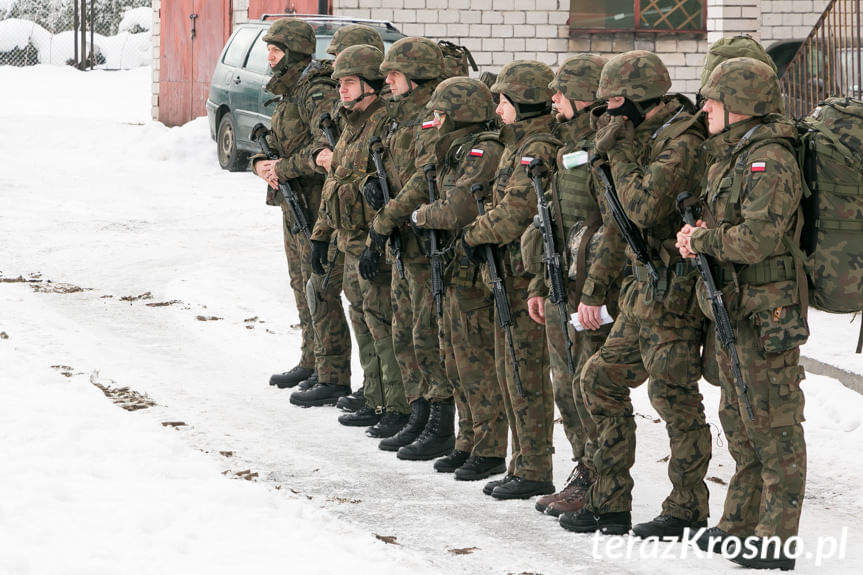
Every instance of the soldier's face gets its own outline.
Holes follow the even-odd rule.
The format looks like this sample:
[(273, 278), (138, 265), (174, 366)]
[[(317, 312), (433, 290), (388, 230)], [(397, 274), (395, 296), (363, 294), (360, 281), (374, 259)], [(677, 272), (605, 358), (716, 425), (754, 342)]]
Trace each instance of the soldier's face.
[(409, 82), (404, 74), (398, 71), (389, 71), (385, 79), (386, 83), (390, 86), (391, 92), (394, 96), (398, 96), (407, 93), (410, 88)]
[(272, 44), (267, 44), (267, 61), (270, 67), (274, 68), (278, 63), (285, 55), (284, 51), (278, 47)]
[[(369, 94), (373, 93), (372, 88), (364, 82), (361, 82), (359, 76), (347, 76), (339, 79), (339, 94), (341, 101), (347, 103), (355, 100), (360, 97), (363, 93)], [(363, 100), (349, 106), (354, 110), (363, 110), (370, 100)]]
[(552, 101), (555, 105), (559, 115), (567, 120), (572, 119), (575, 114), (569, 99), (561, 92), (557, 91), (552, 97)]
[(515, 108), (505, 95), (500, 94), (500, 101), (496, 109), (496, 113), (500, 116), (501, 120), (504, 124), (512, 124), (516, 122), (517, 112)]
[(614, 109), (623, 106), (625, 102), (625, 98), (621, 96), (616, 96), (608, 99), (608, 109)]
[(708, 130), (710, 134), (717, 134), (721, 132), (726, 128), (725, 124), (724, 103), (711, 99), (707, 99), (703, 107), (704, 112), (707, 114), (708, 120)]

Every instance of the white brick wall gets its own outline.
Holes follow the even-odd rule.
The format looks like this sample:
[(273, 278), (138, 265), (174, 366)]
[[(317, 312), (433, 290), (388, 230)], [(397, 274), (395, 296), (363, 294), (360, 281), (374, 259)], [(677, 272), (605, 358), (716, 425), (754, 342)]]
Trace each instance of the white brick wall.
[(791, 39), (802, 39), (806, 37), (818, 20), (828, 4), (830, 0), (767, 0), (761, 2), (761, 40), (766, 48), (779, 41)]

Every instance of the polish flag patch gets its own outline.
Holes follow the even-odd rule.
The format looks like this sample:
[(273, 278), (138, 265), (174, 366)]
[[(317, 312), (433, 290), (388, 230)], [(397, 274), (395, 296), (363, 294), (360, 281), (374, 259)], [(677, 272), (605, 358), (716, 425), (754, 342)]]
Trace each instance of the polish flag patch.
[(471, 149), (469, 155), (475, 157), (482, 157), (484, 153), (485, 152), (481, 149)]
[(534, 158), (525, 156), (526, 157), (522, 157), (521, 160), (520, 164), (523, 165), (529, 165), (531, 161), (533, 161)]
[(765, 172), (766, 170), (766, 162), (753, 162), (751, 165), (751, 172)]
[(434, 121), (424, 121), (422, 124), (422, 129), (426, 129), (434, 127)]

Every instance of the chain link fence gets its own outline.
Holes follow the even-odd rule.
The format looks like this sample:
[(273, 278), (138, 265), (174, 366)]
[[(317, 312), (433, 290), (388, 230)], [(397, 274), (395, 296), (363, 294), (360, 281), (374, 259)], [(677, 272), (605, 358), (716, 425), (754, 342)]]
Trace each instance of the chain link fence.
[(152, 56), (151, 36), (150, 31), (153, 18), (150, 0), (0, 0), (0, 65), (25, 66), (40, 64), (71, 65), (81, 68), (124, 69), (150, 65)]

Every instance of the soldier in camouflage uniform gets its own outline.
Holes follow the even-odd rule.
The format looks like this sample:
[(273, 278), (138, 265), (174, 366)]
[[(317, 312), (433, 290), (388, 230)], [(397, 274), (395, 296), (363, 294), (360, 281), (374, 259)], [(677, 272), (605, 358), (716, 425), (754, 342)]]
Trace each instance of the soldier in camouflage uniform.
[[(722, 392), (719, 415), (736, 467), (728, 487), (723, 513), (717, 526), (706, 531), (697, 539), (701, 549), (715, 549), (727, 538), (735, 538), (738, 552), (742, 550), (740, 539), (755, 536), (747, 545), (759, 552), (748, 558), (748, 552), (732, 557), (732, 561), (750, 567), (793, 569), (795, 560), (782, 552), (784, 541), (797, 535), (806, 478), (806, 446), (802, 427), (804, 398), (799, 382), (806, 376), (799, 362), (799, 346), (807, 341), (809, 333), (806, 315), (805, 277), (789, 251), (801, 227), (801, 176), (793, 148), (798, 134), (794, 124), (783, 117), (784, 105), (776, 74), (768, 65), (751, 58), (733, 58), (717, 65), (702, 90), (710, 135), (705, 147), (711, 158), (702, 199), (706, 207), (697, 228), (686, 224), (678, 235), (678, 249), (685, 258), (704, 253), (713, 259), (717, 288), (721, 290), (733, 326), (745, 390), (734, 380), (729, 352), (716, 342)], [(703, 281), (698, 282), (698, 302), (706, 315), (713, 316)], [(747, 415), (745, 398), (751, 405), (753, 419)], [(765, 541), (766, 537), (778, 537), (779, 545)]]
[[(371, 262), (381, 271), (376, 278), (366, 279), (359, 275), (360, 260), (366, 252), (365, 245), (372, 212), (365, 204), (359, 191), (371, 170), (368, 142), (370, 137), (382, 132), (386, 115), (382, 100), (377, 95), (383, 83), (379, 68), (383, 55), (376, 48), (366, 45), (348, 47), (336, 58), (333, 75), (339, 82), (339, 94), (342, 102), (343, 132), (333, 152), (330, 172), (323, 189), (320, 214), (312, 234), (312, 240), (329, 242), (333, 233), (337, 231), (337, 247), (345, 256), (343, 288), (350, 305), (349, 312), (358, 346), (365, 379), (367, 410), (378, 416), (391, 406), (399, 407), (391, 397), (386, 397), (386, 390), (401, 384), (398, 369), (394, 359), (391, 341), (388, 266), (383, 260)], [(316, 263), (323, 269), (327, 264), (324, 251)]]
[[(527, 301), (530, 277), (521, 258), (520, 237), (537, 212), (537, 198), (525, 168), (534, 158), (540, 158), (550, 169), (554, 170), (556, 153), (562, 143), (551, 135), (554, 119), (551, 113), (551, 91), (548, 87), (555, 75), (548, 66), (538, 61), (517, 60), (503, 67), (490, 91), (500, 94), (500, 102), (496, 111), (505, 125), (499, 135), (505, 147), (495, 178), (491, 208), (466, 228), (461, 240), (467, 256), (474, 263), (484, 264), (484, 247), (490, 245), (498, 258), (498, 271), (503, 280), (512, 318), (511, 332), (515, 359), (510, 355), (504, 328), (495, 324), (495, 362), (498, 379), (503, 388), (508, 420), (512, 435), (512, 455), (505, 478), (487, 483), (483, 492), (500, 499), (521, 499), (553, 493), (552, 472), (553, 391), (549, 377), (548, 357), (543, 326), (535, 324), (528, 316)], [(520, 390), (515, 377), (513, 359), (517, 360), (521, 383)], [(547, 177), (543, 181), (544, 188), (550, 184)]]
[(470, 191), (472, 185), (479, 184), (488, 189), (493, 181), (503, 149), (496, 133), (487, 131), (494, 114), (495, 105), (488, 87), (478, 80), (462, 77), (444, 80), (437, 88), (426, 107), (434, 113), (439, 139), (436, 147), (437, 185), (440, 197), (436, 202), (420, 206), (410, 217), (417, 228), (441, 230), (447, 244), (452, 244), (452, 258), (447, 269), (442, 341), (448, 379), (453, 388), (459, 416), (459, 430), (453, 452), (435, 462), (434, 467), (438, 472), (453, 472), (456, 480), (478, 480), (504, 471), (507, 446), (507, 421), (501, 389), (496, 376), (488, 367), (494, 362), (494, 303), (487, 287), (483, 285), (479, 267), (465, 259), (460, 245), (453, 242), (465, 225), (473, 221), (478, 214), (476, 202)]
[[(528, 309), (532, 319), (545, 326), (555, 398), (566, 436), (571, 444), (576, 465), (561, 492), (539, 498), (535, 509), (556, 516), (583, 508), (585, 495), (595, 476), (592, 459), (596, 430), (583, 398), (580, 374), (585, 363), (604, 342), (610, 330), (610, 324), (599, 325), (600, 306), (607, 305), (613, 315), (617, 315), (617, 301), (624, 260), (623, 246), (614, 226), (602, 227), (601, 190), (592, 179), (589, 161), (595, 130), (591, 121), (591, 112), (602, 110), (595, 97), (602, 69), (608, 59), (594, 54), (580, 54), (563, 62), (549, 88), (555, 91), (552, 99), (557, 106), (558, 120), (555, 133), (564, 143), (557, 156), (557, 167), (548, 201), (552, 218), (555, 247), (560, 257), (567, 298), (566, 327), (573, 345), (574, 374), (570, 373), (558, 306), (547, 297), (549, 285), (542, 262), (543, 250), (541, 231), (535, 226), (529, 227), (522, 238), (523, 259), (535, 266), (529, 290)], [(594, 251), (587, 246), (610, 243), (617, 256), (589, 257)], [(569, 323), (569, 315), (580, 310), (585, 318), (586, 329), (577, 332)], [(567, 282), (568, 271), (575, 272)]]
[(693, 120), (694, 107), (684, 96), (666, 93), (672, 84), (666, 67), (655, 54), (645, 51), (632, 51), (611, 58), (603, 69), (596, 98), (607, 99), (610, 122), (596, 133), (595, 149), (606, 154), (621, 205), (648, 245), (648, 256), (657, 270), (658, 280), (654, 282), (629, 248), (626, 253), (633, 273), (622, 281), (619, 313), (603, 347), (587, 362), (582, 373), (582, 386), (589, 410), (597, 426), (598, 439), (593, 461), (598, 474), (582, 511), (560, 515), (561, 526), (572, 531), (623, 534), (631, 529), (631, 493), (633, 485), (630, 469), (634, 461), (636, 428), (629, 390), (648, 380), (650, 402), (665, 422), (671, 449), (667, 470), (673, 487), (658, 517), (633, 529), (637, 536), (681, 537), (685, 529), (705, 526), (708, 513), (708, 490), (704, 480), (711, 455), (711, 440), (699, 389), (702, 316), (695, 303), (694, 292), (698, 272), (682, 259), (674, 244), (681, 217), (676, 213), (676, 196), (700, 185), (704, 167), (701, 146), (704, 136), (702, 126)]
[[(270, 145), (281, 155), (279, 160), (267, 160), (263, 154), (252, 156), (251, 163), (253, 171), (269, 183), (267, 204), (282, 206), (284, 245), (289, 267), (290, 280), (297, 306), (302, 330), (301, 358), (299, 365), (287, 372), (272, 376), (269, 383), (281, 388), (294, 386), (306, 379), (340, 385), (349, 385), (350, 372), (328, 370), (328, 360), (337, 359), (350, 362), (350, 345), (346, 330), (340, 340), (336, 333), (317, 337), (305, 296), (304, 287), (311, 274), (309, 242), (295, 227), (290, 209), (278, 189), (279, 182), (287, 182), (304, 204), (307, 219), (310, 225), (316, 220), (324, 176), (314, 163), (313, 155), (317, 118), (324, 111), (331, 109), (337, 99), (335, 83), (330, 77), (331, 66), (311, 59), (316, 44), (314, 33), (309, 23), (286, 18), (275, 21), (263, 37), (268, 49), (268, 60), (274, 73), (266, 89), (278, 97), (271, 121)], [(322, 405), (319, 397), (292, 396), (291, 402), (301, 405)], [(315, 370), (317, 363), (322, 372)]]
[(387, 53), (381, 67), (393, 96), (387, 107), (391, 122), (384, 141), (387, 151), (385, 160), (392, 199), (384, 206), (376, 188), (363, 190), (368, 201), (380, 209), (375, 218), (370, 236), (377, 248), (383, 250), (389, 236), (395, 231), (401, 237), (401, 255), (405, 277), (401, 278), (394, 264), (392, 274), (393, 340), (404, 386), (403, 392), (410, 405), (411, 417), (396, 435), (379, 443), (382, 450), (395, 451), (400, 459), (427, 460), (444, 455), (453, 449), (455, 406), (450, 385), (442, 364), (436, 312), (431, 291), (431, 271), (427, 251), (409, 226), (408, 217), (417, 206), (428, 202), (428, 188), (423, 167), (434, 162), (437, 131), (433, 126), (432, 115), (426, 106), (443, 72), (443, 56), (437, 44), (425, 38), (407, 37), (395, 42)]
[[(334, 371), (342, 375), (348, 383), (351, 371), (350, 360), (350, 337), (341, 297), (344, 268), (344, 255), (336, 249), (336, 245), (316, 240), (312, 244), (312, 263), (316, 268), (306, 287), (306, 294), (316, 334), (322, 334), (328, 353), (316, 353), (318, 371)], [(336, 30), (326, 51), (335, 57), (346, 48), (355, 45), (370, 45), (384, 52), (384, 46), (379, 33), (372, 27), (360, 24), (350, 24)], [(317, 117), (313, 131), (319, 140), (318, 145), (312, 152), (315, 161), (325, 172), (329, 172), (332, 154), (329, 143), (318, 125), (321, 117)], [(339, 398), (336, 404), (339, 408), (352, 413), (366, 405), (363, 384), (359, 389), (348, 395)], [(337, 112), (342, 103), (336, 100), (330, 114), (336, 126), (335, 133), (340, 133), (342, 115)], [(316, 264), (325, 258), (330, 262), (326, 267)], [(329, 275), (327, 286), (323, 290), (323, 280)], [(337, 352), (342, 349), (347, 349), (349, 353), (342, 355)], [(374, 353), (367, 350), (360, 350), (360, 354)]]

